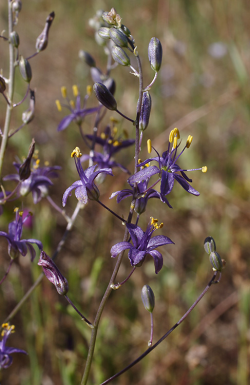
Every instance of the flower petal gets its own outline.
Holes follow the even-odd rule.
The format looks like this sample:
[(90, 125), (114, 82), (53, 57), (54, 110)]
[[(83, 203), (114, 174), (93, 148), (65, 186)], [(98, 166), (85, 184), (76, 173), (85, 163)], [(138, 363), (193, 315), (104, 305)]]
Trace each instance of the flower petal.
[(161, 191), (161, 195), (164, 196), (165, 196), (171, 192), (173, 188), (174, 184), (174, 174), (168, 172), (164, 170), (162, 170), (161, 185), (160, 189)]
[(160, 246), (162, 246), (168, 244), (174, 244), (174, 242), (169, 238), (163, 235), (158, 235), (160, 236), (155, 236), (149, 240), (148, 245), (148, 250), (150, 251)]
[(132, 266), (138, 265), (141, 261), (142, 262), (145, 257), (146, 253), (146, 251), (138, 251), (138, 250), (134, 248), (130, 250), (128, 254), (129, 259)]
[(123, 251), (127, 249), (131, 249), (134, 248), (132, 244), (128, 242), (120, 242), (118, 243), (113, 246), (112, 247), (110, 251), (111, 255), (111, 257), (115, 257)]
[(130, 234), (131, 238), (132, 241), (135, 248), (138, 248), (142, 239), (144, 235), (144, 233), (142, 229), (140, 227), (133, 224), (127, 224), (126, 226)]
[(76, 197), (79, 201), (81, 203), (84, 205), (87, 204), (88, 200), (87, 190), (85, 186), (84, 185), (80, 185), (82, 186), (77, 187), (75, 191), (75, 195)]
[(69, 196), (71, 196), (72, 190), (73, 190), (78, 187), (82, 185), (82, 181), (80, 180), (75, 182), (74, 182), (71, 186), (67, 188), (63, 195), (62, 202), (62, 206), (65, 207), (68, 197)]
[(201, 194), (191, 186), (182, 176), (175, 174), (174, 173), (174, 177), (181, 186), (188, 192), (194, 195), (198, 196)]
[(163, 266), (163, 260), (162, 255), (159, 251), (155, 250), (153, 250), (148, 253), (153, 257), (154, 261), (155, 268), (155, 272), (157, 275), (162, 268)]
[(67, 116), (62, 119), (58, 126), (57, 131), (61, 131), (67, 128), (72, 121), (74, 120), (75, 116), (73, 113)]
[(159, 168), (156, 166), (151, 166), (144, 168), (145, 169), (139, 171), (128, 179), (128, 183), (130, 184), (139, 183), (143, 181), (160, 172)]

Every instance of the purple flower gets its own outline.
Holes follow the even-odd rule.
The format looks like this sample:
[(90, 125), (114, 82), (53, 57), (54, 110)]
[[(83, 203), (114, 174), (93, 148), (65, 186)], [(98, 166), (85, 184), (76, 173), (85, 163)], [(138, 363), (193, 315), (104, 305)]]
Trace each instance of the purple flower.
[(91, 162), (97, 163), (98, 167), (98, 169), (106, 168), (110, 168), (112, 169), (118, 167), (123, 171), (128, 173), (129, 174), (130, 174), (129, 170), (119, 163), (115, 161), (107, 154), (103, 154), (98, 152), (94, 152), (93, 155), (94, 156), (85, 154), (83, 155), (82, 156), (80, 160), (82, 162), (90, 159), (93, 161)]
[(123, 251), (129, 249), (128, 255), (130, 262), (132, 266), (140, 266), (143, 262), (147, 254), (149, 254), (154, 258), (155, 272), (156, 274), (160, 271), (163, 265), (163, 260), (162, 255), (159, 251), (155, 250), (157, 247), (162, 246), (166, 244), (174, 244), (168, 237), (162, 235), (151, 238), (152, 235), (155, 230), (162, 227), (164, 224), (158, 225), (157, 224), (158, 221), (152, 218), (145, 232), (138, 226), (131, 224), (126, 224), (133, 244), (129, 242), (120, 242), (115, 245), (111, 248), (111, 256), (115, 257)]
[(3, 179), (4, 181), (11, 180), (15, 180), (20, 183), (17, 188), (16, 192), (18, 196), (25, 196), (32, 192), (33, 200), (35, 204), (39, 202), (42, 198), (47, 196), (49, 192), (48, 188), (53, 184), (50, 178), (54, 178), (58, 177), (58, 173), (56, 171), (62, 168), (59, 166), (47, 166), (41, 167), (39, 166), (40, 160), (31, 159), (33, 162), (30, 177), (24, 180), (20, 180), (19, 171), (21, 163), (13, 163), (18, 173), (5, 176)]
[(8, 225), (8, 233), (0, 231), (0, 236), (4, 236), (8, 242), (8, 254), (12, 259), (16, 258), (20, 254), (25, 257), (29, 250), (31, 257), (31, 261), (33, 261), (36, 255), (36, 252), (32, 244), (36, 244), (41, 251), (44, 248), (41, 242), (35, 239), (25, 239), (21, 240), (22, 234), (22, 230), (24, 222), (28, 219), (30, 214), (24, 216), (23, 213), (16, 209), (16, 219)]
[(53, 261), (43, 250), (40, 255), (40, 258), (38, 264), (40, 266), (42, 266), (44, 273), (48, 280), (56, 287), (57, 291), (60, 295), (66, 295), (68, 291), (68, 283), (66, 279), (61, 273), (54, 262)]
[[(83, 106), (81, 108), (81, 98), (78, 92), (77, 86), (73, 86), (73, 90), (75, 98), (75, 102), (71, 102), (67, 99), (68, 104), (63, 106), (70, 110), (70, 114), (63, 118), (59, 124), (57, 130), (57, 131), (61, 131), (67, 128), (72, 121), (75, 121), (80, 126), (85, 116), (99, 111), (101, 107), (101, 106), (96, 107), (92, 108), (85, 108), (87, 100), (89, 96), (90, 95), (86, 95), (83, 102)], [(66, 91), (65, 87), (62, 87), (62, 93), (65, 98), (66, 98)], [(57, 106), (59, 110), (61, 110), (61, 106), (59, 101), (57, 101)]]
[[(206, 166), (196, 169), (181, 169), (176, 162), (187, 147), (188, 149), (192, 141), (192, 136), (188, 136), (187, 142), (184, 148), (177, 157), (177, 152), (179, 145), (177, 145), (177, 140), (180, 138), (178, 129), (175, 129), (170, 132), (168, 150), (163, 153), (161, 157), (158, 153), (158, 157), (149, 158), (137, 166), (142, 166), (152, 161), (158, 161), (159, 167), (155, 166), (150, 166), (143, 169), (138, 172), (129, 178), (128, 181), (130, 184), (139, 183), (149, 178), (154, 175), (159, 174), (161, 183), (160, 190), (160, 199), (165, 203), (172, 207), (169, 203), (166, 197), (172, 190), (174, 185), (175, 179), (187, 192), (197, 196), (200, 195), (198, 191), (193, 188), (188, 182), (192, 182), (192, 179), (188, 178), (185, 172), (190, 171), (200, 170), (205, 173), (207, 170)], [(171, 146), (172, 141), (173, 142), (172, 149)]]
[(84, 205), (88, 202), (88, 198), (89, 199), (99, 200), (99, 191), (97, 187), (94, 183), (95, 178), (101, 173), (112, 175), (112, 170), (109, 168), (105, 168), (95, 171), (97, 165), (92, 166), (88, 168), (84, 171), (81, 165), (80, 158), (82, 155), (79, 148), (77, 146), (73, 152), (72, 151), (71, 157), (74, 157), (77, 170), (81, 180), (75, 182), (65, 191), (63, 195), (62, 202), (63, 207), (65, 207), (67, 201), (68, 195), (69, 197), (75, 188), (75, 195), (79, 202)]
[(7, 323), (3, 324), (2, 325), (2, 334), (1, 332), (2, 337), (2, 341), (0, 341), (0, 369), (4, 368), (8, 368), (12, 363), (13, 359), (12, 360), (11, 354), (16, 353), (20, 353), (27, 354), (24, 350), (16, 349), (18, 348), (6, 347), (7, 338), (8, 339), (10, 335), (10, 334), (14, 333), (14, 329), (15, 327), (13, 325), (11, 326)]

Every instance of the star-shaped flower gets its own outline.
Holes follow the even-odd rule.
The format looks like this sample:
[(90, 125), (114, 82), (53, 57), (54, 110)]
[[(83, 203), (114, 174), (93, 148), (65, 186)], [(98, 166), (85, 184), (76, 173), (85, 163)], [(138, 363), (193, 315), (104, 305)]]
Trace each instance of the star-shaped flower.
[(133, 244), (129, 242), (120, 242), (115, 245), (111, 248), (111, 256), (115, 257), (123, 251), (129, 249), (128, 255), (130, 262), (132, 266), (140, 266), (148, 253), (154, 258), (155, 272), (156, 274), (160, 271), (163, 265), (163, 260), (162, 255), (159, 251), (155, 250), (157, 247), (162, 246), (166, 244), (174, 244), (168, 237), (161, 235), (151, 238), (153, 233), (156, 229), (161, 228), (164, 224), (158, 225), (157, 224), (158, 221), (152, 218), (145, 232), (138, 226), (131, 224), (126, 224)]
[(0, 342), (0, 369), (4, 368), (8, 368), (12, 363), (13, 359), (12, 360), (11, 354), (15, 353), (19, 353), (28, 354), (23, 350), (11, 347), (6, 347), (6, 343), (8, 338), (9, 338), (10, 334), (14, 333), (14, 327), (13, 325), (11, 326), (7, 323), (3, 324), (2, 325), (2, 331), (1, 336), (2, 334), (2, 339)]
[(69, 197), (75, 188), (75, 195), (79, 202), (84, 205), (88, 202), (88, 198), (89, 199), (99, 200), (99, 191), (97, 187), (94, 183), (95, 178), (101, 173), (112, 175), (112, 171), (110, 168), (106, 168), (100, 169), (96, 171), (97, 165), (92, 166), (88, 168), (84, 171), (81, 165), (80, 159), (82, 155), (79, 148), (77, 146), (73, 152), (72, 151), (71, 157), (74, 157), (77, 170), (81, 180), (75, 182), (65, 191), (63, 195), (62, 202), (63, 207), (65, 207), (67, 201), (68, 195)]

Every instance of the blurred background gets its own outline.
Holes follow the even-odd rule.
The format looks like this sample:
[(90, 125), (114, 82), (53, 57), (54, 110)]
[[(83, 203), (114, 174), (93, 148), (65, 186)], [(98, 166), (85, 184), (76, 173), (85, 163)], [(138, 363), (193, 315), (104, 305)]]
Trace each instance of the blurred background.
[[(16, 156), (26, 156), (32, 136), (36, 139), (41, 160), (63, 168), (51, 189), (51, 197), (60, 206), (63, 191), (78, 178), (71, 152), (77, 144), (84, 149), (77, 126), (73, 124), (59, 134), (56, 127), (68, 111), (57, 112), (55, 101), (60, 98), (60, 86), (66, 86), (70, 98), (72, 85), (77, 84), (83, 97), (86, 92), (86, 85), (93, 84), (87, 65), (77, 57), (80, 49), (87, 51), (95, 58), (98, 67), (105, 71), (107, 57), (94, 40), (94, 32), (88, 22), (100, 8), (108, 12), (114, 6), (134, 37), (142, 60), (145, 86), (151, 82), (153, 75), (147, 56), (148, 44), (152, 36), (159, 37), (163, 47), (163, 63), (157, 80), (151, 91), (152, 105), (150, 124), (145, 132), (141, 158), (147, 157), (145, 143), (149, 137), (159, 152), (166, 151), (170, 129), (178, 127), (184, 144), (189, 133), (194, 137), (192, 145), (181, 157), (179, 165), (185, 169), (208, 166), (208, 173), (192, 172), (193, 187), (200, 192), (199, 198), (188, 194), (177, 184), (169, 196), (172, 210), (157, 200), (151, 200), (139, 224), (145, 229), (151, 215), (165, 224), (160, 233), (169, 236), (176, 244), (160, 248), (164, 259), (164, 267), (156, 277), (151, 257), (146, 261), (119, 290), (112, 293), (102, 317), (89, 384), (99, 384), (134, 360), (146, 349), (150, 333), (150, 318), (141, 301), (141, 288), (148, 283), (154, 291), (156, 300), (154, 341), (160, 338), (189, 308), (212, 277), (212, 269), (202, 244), (207, 236), (213, 236), (217, 244), (217, 250), (227, 263), (219, 285), (214, 285), (182, 325), (140, 363), (117, 379), (114, 384), (186, 385), (249, 384), (250, 334), (249, 228), (250, 220), (250, 161), (249, 157), (250, 123), (249, 61), (250, 57), (250, 5), (248, 1), (180, 0), (130, 0), (124, 1), (25, 0), (16, 29), (20, 37), (20, 54), (27, 57), (34, 53), (36, 39), (43, 29), (46, 17), (53, 10), (56, 16), (51, 29), (48, 48), (31, 60), (33, 75), (31, 85), (36, 91), (35, 119), (11, 139), (6, 156), (3, 175), (15, 172), (12, 164)], [(13, 355), (14, 363), (0, 374), (2, 385), (73, 385), (80, 383), (86, 358), (90, 331), (59, 296), (51, 283), (44, 280), (11, 321), (16, 325), (16, 333), (8, 340), (8, 345), (26, 350), (29, 356)], [(94, 202), (89, 202), (77, 219), (75, 226), (57, 259), (58, 266), (69, 282), (69, 296), (89, 319), (93, 320), (115, 263), (110, 257), (110, 247), (123, 239), (124, 227)], [(25, 229), (23, 238), (38, 238), (43, 242), (45, 252), (52, 255), (64, 233), (66, 222), (44, 199), (36, 206), (29, 195), (23, 201), (23, 207), (34, 212), (32, 228)], [(27, 256), (15, 261), (8, 278), (1, 286), (0, 294), (2, 322), (39, 276), (41, 268)], [(136, 79), (127, 68), (118, 66), (112, 73), (117, 88), (115, 96), (120, 110), (132, 119), (135, 115), (138, 92)], [(116, 169), (112, 180), (108, 176), (101, 188), (101, 200), (120, 215), (127, 215), (129, 200), (119, 204), (109, 198), (111, 193), (126, 187), (127, 174)], [(9, 263), (6, 238), (0, 237), (0, 278), (4, 275)], [(1, 231), (7, 231), (8, 222), (14, 219), (13, 208), (22, 201), (7, 204), (0, 219)], [(100, 127), (104, 129), (112, 115), (118, 118), (118, 131), (126, 129), (132, 138), (134, 134), (131, 124), (108, 111)], [(4, 76), (8, 76), (8, 45), (1, 39), (1, 66)], [(13, 130), (21, 125), (21, 113), (28, 108), (28, 101), (16, 109), (11, 122)], [(133, 151), (119, 153), (117, 160), (133, 171)], [(15, 100), (21, 100), (27, 88), (17, 70)], [(7, 0), (0, 2), (0, 28), (7, 31)], [(126, 255), (116, 280), (124, 280), (132, 269)], [(89, 115), (84, 122), (84, 132), (91, 133), (95, 118)], [(73, 193), (67, 204), (66, 211), (70, 216), (77, 201)], [(0, 112), (0, 128), (4, 126), (5, 102), (1, 97)], [(88, 102), (88, 107), (96, 106), (97, 102), (93, 94)]]

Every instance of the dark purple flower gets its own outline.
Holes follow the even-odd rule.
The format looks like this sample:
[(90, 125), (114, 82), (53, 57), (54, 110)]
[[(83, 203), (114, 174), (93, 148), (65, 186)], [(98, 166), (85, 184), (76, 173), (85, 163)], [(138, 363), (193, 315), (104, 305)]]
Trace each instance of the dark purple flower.
[(50, 178), (54, 178), (58, 177), (58, 173), (56, 171), (62, 168), (59, 166), (45, 166), (41, 167), (39, 166), (40, 160), (31, 159), (33, 163), (32, 165), (30, 177), (24, 180), (20, 180), (19, 170), (22, 163), (13, 163), (18, 173), (5, 176), (3, 179), (4, 181), (11, 180), (15, 180), (20, 183), (16, 191), (18, 196), (25, 196), (32, 192), (33, 200), (35, 204), (39, 202), (42, 198), (47, 196), (49, 192), (48, 188), (53, 184)]
[(159, 251), (155, 250), (157, 247), (162, 246), (166, 244), (174, 244), (168, 237), (162, 235), (151, 238), (152, 235), (155, 230), (162, 227), (164, 224), (158, 225), (157, 224), (158, 221), (152, 218), (145, 232), (138, 226), (131, 224), (126, 224), (133, 244), (129, 242), (120, 242), (115, 245), (111, 248), (111, 256), (115, 257), (123, 251), (129, 249), (128, 255), (130, 262), (132, 266), (140, 266), (148, 253), (154, 258), (155, 272), (156, 274), (160, 271), (163, 265), (163, 260), (162, 255)]
[[(57, 130), (61, 131), (67, 128), (72, 121), (74, 121), (79, 125), (81, 125), (83, 118), (88, 115), (99, 111), (101, 107), (101, 106), (90, 108), (86, 108), (86, 103), (89, 96), (90, 95), (86, 95), (83, 102), (83, 106), (81, 108), (81, 98), (78, 92), (77, 86), (73, 86), (73, 90), (75, 98), (75, 102), (71, 102), (71, 104), (67, 98), (67, 104), (63, 106), (70, 110), (70, 114), (63, 118), (59, 124)], [(65, 98), (66, 98), (66, 91), (65, 87), (62, 87), (62, 93)], [(57, 101), (57, 106), (59, 110), (61, 110), (61, 106), (59, 101)]]
[(201, 168), (195, 169), (182, 169), (178, 166), (176, 162), (187, 147), (188, 149), (192, 141), (192, 137), (190, 135), (184, 148), (177, 157), (177, 152), (179, 145), (177, 145), (177, 141), (179, 138), (179, 131), (176, 129), (171, 131), (170, 135), (169, 140), (168, 150), (163, 153), (161, 157), (158, 153), (158, 157), (149, 158), (143, 162), (137, 167), (145, 165), (152, 161), (157, 161), (160, 167), (154, 166), (150, 166), (143, 169), (138, 172), (129, 178), (128, 181), (130, 184), (139, 183), (149, 178), (154, 175), (159, 174), (161, 183), (160, 190), (160, 199), (171, 207), (166, 197), (172, 190), (174, 185), (175, 179), (187, 192), (197, 196), (200, 195), (198, 191), (193, 188), (188, 182), (192, 182), (192, 179), (188, 178), (185, 172), (190, 171), (200, 170), (205, 173), (207, 170), (206, 166)]
[(38, 264), (40, 266), (42, 266), (44, 273), (48, 280), (56, 287), (57, 291), (60, 295), (66, 295), (68, 291), (68, 283), (66, 279), (61, 273), (54, 262), (53, 261), (43, 250), (40, 255), (40, 258)]
[(8, 233), (0, 231), (0, 236), (4, 236), (8, 242), (8, 252), (9, 256), (13, 259), (19, 256), (19, 252), (22, 256), (26, 256), (26, 255), (29, 250), (31, 257), (32, 262), (36, 256), (36, 252), (32, 244), (36, 244), (41, 251), (43, 249), (43, 245), (39, 240), (33, 239), (25, 239), (21, 240), (22, 234), (23, 225), (26, 220), (28, 220), (30, 214), (25, 215), (17, 209), (16, 210), (16, 219), (8, 225)]
[(13, 359), (12, 360), (11, 354), (16, 353), (20, 353), (27, 354), (24, 350), (16, 349), (18, 348), (6, 347), (7, 338), (8, 339), (10, 335), (10, 334), (14, 333), (14, 331), (15, 327), (13, 325), (11, 326), (7, 323), (3, 324), (2, 325), (2, 329), (1, 336), (2, 334), (2, 339), (0, 342), (0, 369), (4, 368), (4, 369), (9, 367), (12, 363)]
[(94, 183), (95, 178), (101, 173), (112, 175), (112, 170), (109, 168), (105, 168), (95, 171), (97, 165), (92, 166), (88, 168), (84, 171), (81, 165), (80, 157), (82, 156), (80, 150), (77, 146), (73, 152), (72, 151), (71, 157), (74, 157), (77, 170), (81, 180), (75, 182), (65, 191), (63, 195), (62, 202), (63, 207), (65, 207), (67, 201), (68, 195), (69, 197), (75, 188), (75, 195), (79, 202), (84, 205), (88, 202), (88, 198), (89, 199), (99, 200), (99, 191), (97, 187)]

